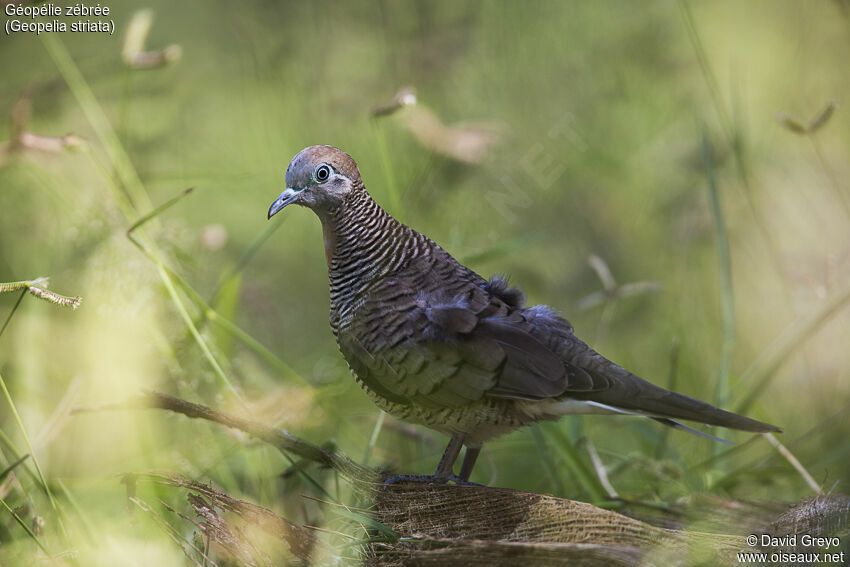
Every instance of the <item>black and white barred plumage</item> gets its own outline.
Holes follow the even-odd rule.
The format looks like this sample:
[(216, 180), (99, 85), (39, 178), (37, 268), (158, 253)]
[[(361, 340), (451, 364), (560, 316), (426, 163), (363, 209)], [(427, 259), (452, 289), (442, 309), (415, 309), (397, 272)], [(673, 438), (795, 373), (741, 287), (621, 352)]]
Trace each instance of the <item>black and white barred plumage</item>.
[(446, 480), (462, 443), (470, 447), (460, 478), (467, 479), (479, 447), (487, 440), (537, 420), (555, 420), (568, 413), (617, 413), (641, 415), (684, 429), (679, 419), (756, 432), (780, 431), (773, 426), (721, 410), (698, 400), (657, 387), (602, 357), (574, 335), (572, 325), (548, 306), (525, 307), (523, 294), (502, 279), (487, 280), (465, 267), (434, 242), (391, 217), (367, 194), (355, 162), (345, 153), (331, 146), (312, 146), (295, 155), (286, 173), (287, 188), (269, 209), (269, 218), (289, 203), (310, 207), (322, 220), (330, 285), (330, 323), (342, 353), (360, 384), (379, 407), (397, 417), (425, 425), (453, 436), (436, 477)]

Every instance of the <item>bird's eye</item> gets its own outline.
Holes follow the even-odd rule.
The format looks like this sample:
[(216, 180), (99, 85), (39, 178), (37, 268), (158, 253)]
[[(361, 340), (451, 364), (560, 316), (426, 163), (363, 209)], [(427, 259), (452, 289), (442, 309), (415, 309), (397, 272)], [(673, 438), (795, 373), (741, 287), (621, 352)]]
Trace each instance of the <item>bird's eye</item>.
[(314, 176), (315, 180), (321, 183), (326, 181), (329, 179), (331, 172), (331, 168), (326, 164), (321, 164), (316, 168), (314, 172)]

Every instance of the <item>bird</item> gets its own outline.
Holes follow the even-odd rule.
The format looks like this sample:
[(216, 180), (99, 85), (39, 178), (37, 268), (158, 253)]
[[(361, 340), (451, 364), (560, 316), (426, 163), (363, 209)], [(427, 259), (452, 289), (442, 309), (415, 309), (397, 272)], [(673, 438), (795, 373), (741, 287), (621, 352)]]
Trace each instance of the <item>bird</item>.
[[(781, 432), (781, 428), (726, 411), (702, 401), (656, 386), (603, 357), (575, 335), (571, 323), (548, 305), (526, 306), (524, 293), (500, 275), (486, 279), (462, 264), (435, 242), (392, 217), (368, 194), (354, 158), (334, 146), (318, 145), (305, 148), (294, 156), (285, 173), (286, 187), (268, 209), (268, 220), (290, 204), (310, 208), (321, 220), (330, 291), (330, 327), (356, 381), (379, 408), (393, 416), (447, 434), (450, 439), (433, 475), (397, 475), (386, 480), (467, 484), (483, 444), (510, 431), (541, 421), (555, 421), (568, 414), (621, 414), (647, 417), (669, 426), (712, 437), (679, 421), (684, 420), (750, 432)], [(462, 448), (466, 448), (459, 473), (453, 472)]]

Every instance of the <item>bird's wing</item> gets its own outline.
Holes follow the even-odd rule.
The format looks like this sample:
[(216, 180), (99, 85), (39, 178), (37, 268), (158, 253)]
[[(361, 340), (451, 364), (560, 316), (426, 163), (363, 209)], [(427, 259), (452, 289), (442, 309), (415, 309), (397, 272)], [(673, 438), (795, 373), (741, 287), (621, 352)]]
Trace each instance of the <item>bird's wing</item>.
[(780, 431), (776, 427), (725, 411), (690, 397), (675, 393), (650, 383), (607, 360), (575, 336), (569, 323), (547, 306), (522, 307), (521, 299), (510, 290), (487, 282), (472, 281), (451, 289), (451, 298), (446, 300), (446, 289), (436, 293), (417, 292), (414, 296), (404, 290), (418, 288), (409, 284), (395, 286), (399, 290), (377, 294), (382, 300), (367, 300), (358, 310), (350, 328), (339, 334), (340, 347), (349, 364), (366, 387), (388, 400), (405, 405), (413, 404), (436, 409), (461, 407), (483, 398), (538, 400), (561, 397), (598, 404), (617, 412), (644, 415), (668, 424), (682, 426), (676, 420), (683, 419), (748, 431)]
[(487, 349), (487, 345), (459, 347), (431, 339), (406, 340), (392, 347), (370, 346), (352, 334), (340, 335), (339, 339), (340, 347), (351, 368), (367, 388), (380, 396), (398, 404), (407, 405), (413, 404), (433, 408), (461, 407), (481, 398), (484, 392), (494, 386), (503, 355), (495, 349)]
[(388, 294), (379, 294), (383, 301), (366, 301), (358, 310), (349, 329), (341, 331), (338, 338), (342, 352), (361, 381), (377, 394), (397, 403), (439, 408), (459, 407), (484, 397), (536, 400), (562, 395), (569, 387), (584, 391), (592, 381), (583, 370), (565, 361), (534, 334), (521, 309), (508, 305), (484, 286), (470, 285), (448, 300), (443, 293), (418, 293), (413, 296), (401, 294), (387, 302)]

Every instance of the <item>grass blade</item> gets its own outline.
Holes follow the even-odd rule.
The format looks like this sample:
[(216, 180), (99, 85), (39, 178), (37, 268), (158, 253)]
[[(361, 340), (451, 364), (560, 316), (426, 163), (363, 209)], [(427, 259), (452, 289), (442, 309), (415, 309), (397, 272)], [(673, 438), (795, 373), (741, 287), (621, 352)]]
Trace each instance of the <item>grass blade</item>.
[(158, 263), (157, 268), (165, 286), (167, 291), (185, 324), (186, 324), (199, 347), (218, 378), (237, 399), (244, 404), (244, 400), (241, 395), (227, 376), (208, 346), (195, 325), (178, 294), (169, 275), (162, 264)]
[(808, 485), (814, 490), (816, 494), (820, 495), (824, 492), (822, 488), (794, 455), (771, 433), (762, 434), (767, 440), (792, 466), (801, 476)]
[(48, 557), (52, 557), (52, 555), (41, 541), (26, 523), (14, 511), (1, 497), (0, 499), (0, 506), (5, 509), (26, 532), (28, 535)]
[(0, 389), (10, 408), (14, 419), (19, 429), (30, 454), (38, 475), (39, 484), (47, 496), (52, 508), (57, 512), (60, 527), (65, 535), (67, 536), (58, 508), (57, 504), (46, 480), (46, 478), (36, 456), (28, 435), (16, 407), (8, 390), (2, 375), (0, 375)]
[(151, 209), (152, 205), (141, 181), (127, 153), (85, 78), (77, 67), (64, 44), (57, 34), (41, 34), (44, 45), (69, 87), (104, 148), (118, 176), (124, 191), (124, 199), (121, 203), (124, 213), (133, 216), (132, 210), (139, 208)]
[(127, 229), (127, 236), (132, 240), (130, 236), (132, 232), (171, 207), (178, 202), (191, 193), (194, 189), (193, 187), (189, 187), (176, 196), (170, 199), (141, 217)]
[(728, 404), (730, 367), (732, 354), (736, 341), (736, 329), (731, 261), (728, 236), (715, 175), (715, 168), (712, 153), (707, 134), (703, 128), (702, 139), (702, 156), (708, 187), (709, 198), (715, 235), (715, 252), (717, 257), (720, 285), (723, 325), (723, 339), (720, 356), (720, 360), (716, 375), (715, 404), (719, 407), (724, 407)]
[(553, 440), (555, 447), (567, 466), (590, 497), (593, 502), (604, 502), (608, 500), (606, 492), (599, 480), (583, 460), (580, 453), (571, 441), (556, 424), (544, 424), (547, 436)]
[(363, 460), (363, 465), (368, 465), (368, 461), (372, 451), (376, 443), (383, 426), (386, 415), (385, 411), (379, 411), (375, 425), (368, 441)]
[(562, 496), (565, 494), (563, 481), (558, 473), (557, 467), (550, 448), (546, 443), (546, 439), (542, 431), (537, 427), (531, 427), (530, 432), (535, 441), (539, 459), (541, 460), (549, 475), (555, 487), (555, 495)]
[(29, 454), (25, 454), (12, 463), (2, 471), (0, 471), (0, 482), (1, 484), (10, 473), (19, 465), (25, 462), (30, 456)]
[(802, 317), (788, 325), (784, 331), (772, 341), (748, 368), (742, 374), (739, 381), (740, 385), (751, 384), (749, 393), (733, 408), (736, 413), (746, 413), (775, 376), (778, 369), (790, 356), (806, 343), (806, 339), (812, 338), (819, 327), (845, 307), (850, 300), (850, 284), (848, 284), (823, 302), (820, 308)]
[(9, 314), (4, 322), (3, 326), (0, 329), (0, 338), (3, 334), (22, 301), (26, 293), (26, 289), (24, 289), (19, 296), (17, 300)]

